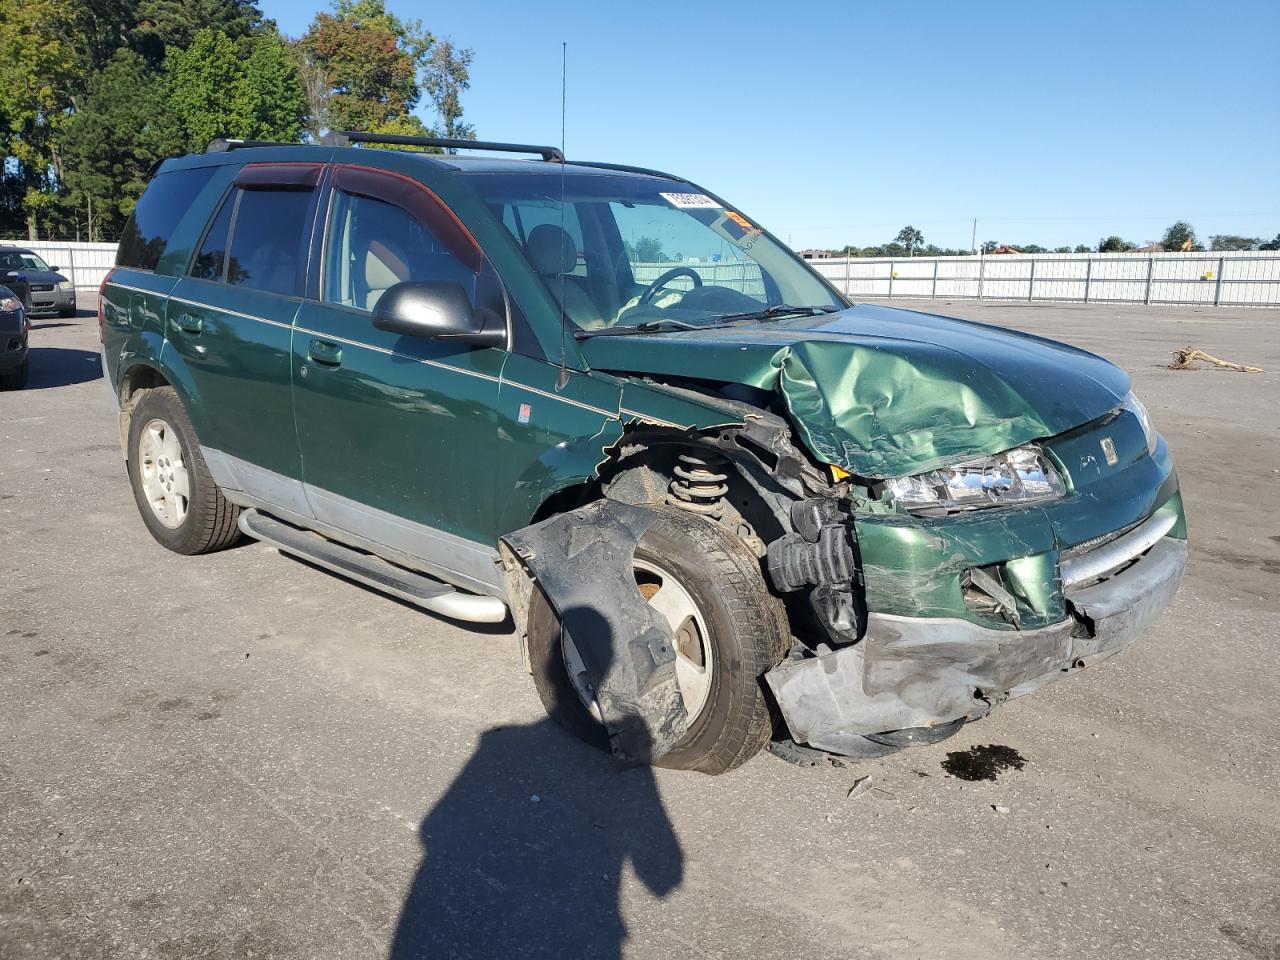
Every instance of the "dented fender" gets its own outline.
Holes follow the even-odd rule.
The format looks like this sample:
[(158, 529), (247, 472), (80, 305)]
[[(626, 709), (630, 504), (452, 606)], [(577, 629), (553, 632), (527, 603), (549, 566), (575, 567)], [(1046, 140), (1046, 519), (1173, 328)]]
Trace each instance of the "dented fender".
[(636, 546), (657, 515), (650, 508), (602, 499), (501, 537), (499, 548), (517, 623), (523, 631), (533, 589), (540, 589), (552, 606), (585, 665), (614, 754), (626, 763), (651, 763), (671, 750), (687, 731), (687, 717), (675, 670), (676, 655), (670, 625), (640, 596), (632, 565)]

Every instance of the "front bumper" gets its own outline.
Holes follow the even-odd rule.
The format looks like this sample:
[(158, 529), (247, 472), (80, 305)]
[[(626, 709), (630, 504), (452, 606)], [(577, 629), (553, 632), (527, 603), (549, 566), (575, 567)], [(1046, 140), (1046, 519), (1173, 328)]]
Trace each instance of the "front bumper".
[(765, 675), (795, 741), (836, 754), (866, 756), (868, 742), (899, 746), (931, 739), (928, 730), (956, 731), (964, 721), (979, 718), (1004, 701), (1021, 696), (1121, 651), (1146, 629), (1170, 603), (1183, 576), (1187, 560), (1186, 541), (1165, 535), (1126, 569), (1103, 581), (1064, 592), (1070, 615), (1060, 622), (1029, 630), (993, 629), (959, 618), (911, 617), (872, 612), (863, 641), (816, 658), (785, 661)]
[(38, 290), (33, 286), (30, 293), (31, 303), (28, 313), (33, 314), (55, 313), (67, 310), (75, 310), (77, 302), (75, 289), (63, 290), (56, 286), (51, 290)]

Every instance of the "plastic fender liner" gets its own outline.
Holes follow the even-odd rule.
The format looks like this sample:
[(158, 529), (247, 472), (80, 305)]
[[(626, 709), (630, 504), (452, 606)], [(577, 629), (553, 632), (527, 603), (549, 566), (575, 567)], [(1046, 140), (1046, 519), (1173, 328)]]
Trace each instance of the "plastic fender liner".
[(633, 562), (636, 545), (657, 516), (649, 508), (608, 500), (601, 500), (503, 536), (499, 543), (508, 589), (521, 630), (528, 616), (521, 617), (534, 583), (543, 591), (575, 645), (588, 672), (602, 720), (609, 733), (613, 754), (626, 763), (649, 763), (666, 754), (687, 732), (687, 717), (675, 670), (676, 655), (670, 625), (641, 596), (634, 575)]

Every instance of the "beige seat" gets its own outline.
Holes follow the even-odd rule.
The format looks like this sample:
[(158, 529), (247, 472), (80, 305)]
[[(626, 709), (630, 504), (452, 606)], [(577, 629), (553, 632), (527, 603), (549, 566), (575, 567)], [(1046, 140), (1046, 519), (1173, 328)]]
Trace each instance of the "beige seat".
[(605, 326), (606, 320), (591, 294), (585, 278), (572, 275), (577, 266), (576, 246), (567, 231), (554, 224), (540, 224), (530, 232), (524, 247), (527, 258), (537, 272), (546, 280), (548, 288), (559, 301), (566, 317), (581, 329), (595, 329)]

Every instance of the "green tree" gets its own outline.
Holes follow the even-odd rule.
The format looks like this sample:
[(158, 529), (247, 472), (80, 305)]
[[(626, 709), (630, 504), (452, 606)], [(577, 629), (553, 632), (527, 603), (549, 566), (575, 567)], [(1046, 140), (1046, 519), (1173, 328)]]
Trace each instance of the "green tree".
[(385, 132), (405, 125), (422, 95), (418, 72), (425, 67), (434, 38), (418, 21), (403, 21), (386, 10), (383, 0), (337, 0), (333, 13), (318, 13), (301, 43), (313, 66), (321, 70), (325, 81), (324, 110), (330, 128)]
[(981, 252), (984, 254), (989, 254), (991, 253), (1000, 246), (999, 241), (989, 240), (982, 243), (981, 248)]
[(1135, 244), (1123, 239), (1117, 235), (1111, 235), (1100, 240), (1097, 248), (1097, 252), (1102, 253), (1108, 253), (1129, 252), (1135, 250)]
[(117, 236), (139, 197), (156, 162), (181, 150), (181, 139), (176, 122), (170, 112), (163, 79), (148, 69), (144, 57), (126, 48), (118, 48), (105, 68), (92, 78), (79, 110), (68, 121), (65, 138), (67, 200), (77, 224), (85, 223), (88, 240)]
[(72, 0), (25, 0), (21, 4), (11, 1), (0, 5), (0, 157), (11, 158), (12, 167), (4, 170), (12, 188), (22, 188), (22, 215), (30, 239), (37, 239), (39, 218), (50, 213), (58, 201), (61, 166), (57, 140), (70, 111), (78, 76), (76, 49), (81, 40)]
[(460, 99), (461, 92), (469, 88), (469, 69), (474, 53), (470, 48), (458, 48), (449, 40), (439, 40), (434, 45), (426, 62), (423, 86), (441, 120), (443, 136), (455, 139), (474, 139), (475, 134), (473, 126), (461, 120), (463, 112)]
[(664, 255), (661, 240), (657, 238), (644, 236), (637, 239), (633, 244), (629, 243), (625, 244), (632, 262), (647, 263), (655, 263), (664, 262)]
[(1247, 251), (1257, 249), (1262, 243), (1261, 238), (1252, 238), (1236, 235), (1211, 235), (1210, 240), (1210, 250), (1217, 251)]
[(179, 121), (185, 147), (191, 151), (202, 151), (213, 138), (239, 135), (235, 125), (234, 93), (240, 85), (243, 74), (235, 44), (227, 35), (215, 29), (200, 30), (187, 48), (170, 50), (165, 60), (170, 110)]
[(1084, 244), (1078, 244), (1072, 252), (1077, 253), (1092, 253), (1094, 249)]
[(1280, 250), (1280, 234), (1279, 234), (1272, 240), (1259, 244), (1258, 249), (1264, 251), (1273, 251)]
[(1166, 251), (1202, 250), (1204, 248), (1198, 244), (1195, 233), (1190, 224), (1185, 221), (1177, 221), (1166, 230), (1160, 243)]
[(235, 82), (231, 108), (232, 117), (231, 130), (238, 136), (250, 139), (294, 141), (299, 139), (304, 129), (307, 101), (296, 66), (282, 38), (274, 31), (263, 31), (251, 40), (251, 54), (242, 64), (240, 76)]
[(900, 245), (905, 249), (907, 256), (912, 256), (915, 250), (924, 244), (924, 238), (922, 232), (909, 225), (901, 229), (895, 238), (895, 242)]

